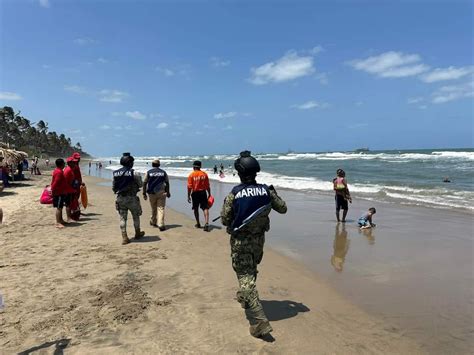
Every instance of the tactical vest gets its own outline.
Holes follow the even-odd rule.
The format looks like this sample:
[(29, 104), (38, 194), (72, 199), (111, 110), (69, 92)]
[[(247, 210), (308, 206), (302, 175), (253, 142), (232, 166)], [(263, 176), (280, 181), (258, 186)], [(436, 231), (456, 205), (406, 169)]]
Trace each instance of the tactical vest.
[(147, 172), (148, 182), (147, 189), (147, 193), (152, 194), (161, 191), (166, 180), (166, 172), (163, 170), (159, 168), (153, 168)]
[(234, 217), (231, 227), (234, 232), (240, 229), (251, 222), (263, 213), (268, 213), (271, 208), (271, 202), (270, 191), (267, 185), (254, 183), (256, 184), (240, 184), (232, 189), (232, 193), (234, 197), (233, 205)]
[(114, 185), (115, 189), (115, 193), (119, 194), (120, 193), (128, 190), (129, 186), (134, 183), (134, 170), (126, 167), (122, 167), (122, 168), (117, 170), (113, 172)]

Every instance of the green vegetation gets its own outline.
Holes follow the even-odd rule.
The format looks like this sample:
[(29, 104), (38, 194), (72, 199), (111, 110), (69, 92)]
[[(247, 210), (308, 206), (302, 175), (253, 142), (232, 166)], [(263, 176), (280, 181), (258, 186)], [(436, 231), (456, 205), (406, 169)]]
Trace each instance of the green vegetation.
[(58, 134), (54, 131), (48, 133), (48, 124), (42, 120), (35, 123), (15, 112), (11, 107), (6, 106), (0, 109), (0, 142), (7, 144), (11, 148), (18, 150), (27, 152), (31, 156), (35, 155), (40, 156), (52, 156), (56, 157), (69, 155), (76, 151), (87, 157), (89, 155), (83, 151), (80, 143), (78, 142), (73, 146), (71, 140), (63, 134)]

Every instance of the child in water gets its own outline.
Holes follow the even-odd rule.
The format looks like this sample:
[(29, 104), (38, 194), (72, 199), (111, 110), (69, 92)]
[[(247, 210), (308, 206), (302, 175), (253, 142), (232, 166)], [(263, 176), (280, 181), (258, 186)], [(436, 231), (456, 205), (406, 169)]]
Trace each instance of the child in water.
[(372, 221), (372, 216), (376, 213), (376, 209), (374, 207), (370, 207), (372, 208), (369, 208), (368, 212), (363, 215), (359, 218), (358, 223), (360, 227), (360, 229), (366, 229), (377, 226)]

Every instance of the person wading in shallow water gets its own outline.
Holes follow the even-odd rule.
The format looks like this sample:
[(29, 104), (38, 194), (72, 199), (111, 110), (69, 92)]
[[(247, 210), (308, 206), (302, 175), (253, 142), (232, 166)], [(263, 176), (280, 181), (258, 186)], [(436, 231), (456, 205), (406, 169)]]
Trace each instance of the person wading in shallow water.
[(141, 239), (145, 234), (145, 232), (140, 230), (140, 218), (142, 211), (139, 198), (137, 194), (142, 186), (143, 185), (142, 180), (140, 175), (135, 173), (133, 169), (134, 159), (129, 153), (124, 153), (120, 161), (122, 168), (113, 172), (113, 186), (112, 188), (115, 194), (117, 194), (116, 201), (116, 208), (120, 217), (120, 227), (122, 235), (122, 244), (124, 245), (130, 243), (126, 230), (128, 213), (129, 210), (132, 215), (135, 232), (135, 239)]
[(234, 165), (241, 180), (241, 184), (233, 188), (231, 192), (225, 199), (221, 213), (222, 224), (227, 226), (227, 231), (230, 235), (231, 255), (233, 268), (236, 273), (239, 284), (239, 290), (237, 294), (237, 300), (246, 311), (250, 324), (250, 334), (258, 338), (266, 336), (273, 330), (265, 314), (256, 288), (257, 268), (262, 259), (265, 237), (265, 233), (270, 227), (269, 213), (273, 209), (280, 213), (287, 213), (287, 207), (285, 201), (280, 198), (273, 187), (256, 183), (256, 176), (260, 169), (259, 163), (248, 151), (240, 152), (240, 157), (236, 160)]

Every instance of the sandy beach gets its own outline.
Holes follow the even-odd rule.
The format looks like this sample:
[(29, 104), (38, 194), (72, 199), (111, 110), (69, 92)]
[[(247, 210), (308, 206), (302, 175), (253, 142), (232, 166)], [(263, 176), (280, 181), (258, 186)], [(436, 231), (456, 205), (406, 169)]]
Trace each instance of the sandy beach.
[(91, 204), (79, 224), (60, 230), (54, 228), (52, 207), (39, 205), (38, 199), (44, 185), (49, 182), (49, 176), (44, 175), (21, 183), (1, 195), (0, 203), (5, 212), (4, 224), (0, 228), (2, 257), (0, 263), (0, 289), (6, 306), (0, 314), (0, 347), (5, 354), (37, 351), (48, 354), (63, 348), (65, 353), (77, 354), (94, 353), (309, 353), (328, 354), (365, 353), (422, 353), (421, 348), (398, 328), (366, 313), (344, 298), (315, 274), (298, 263), (267, 248), (260, 270), (258, 286), (264, 307), (274, 328), (274, 342), (267, 342), (252, 338), (248, 333), (248, 323), (240, 306), (234, 299), (237, 284), (230, 262), (228, 238), (224, 230), (216, 226), (209, 234), (193, 228), (194, 222), (184, 214), (167, 209), (168, 230), (162, 233), (148, 225), (149, 206), (145, 202), (142, 224), (147, 236), (141, 241), (125, 246), (120, 245), (118, 218), (114, 209), (114, 196), (108, 187), (99, 185), (102, 179), (86, 177)]

